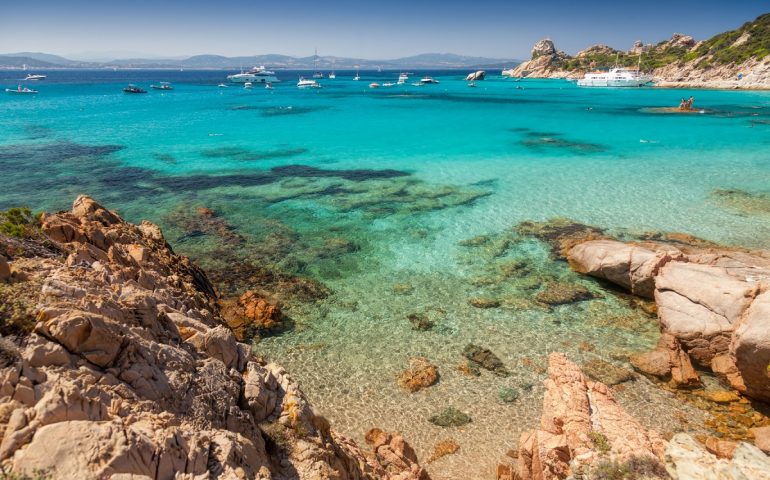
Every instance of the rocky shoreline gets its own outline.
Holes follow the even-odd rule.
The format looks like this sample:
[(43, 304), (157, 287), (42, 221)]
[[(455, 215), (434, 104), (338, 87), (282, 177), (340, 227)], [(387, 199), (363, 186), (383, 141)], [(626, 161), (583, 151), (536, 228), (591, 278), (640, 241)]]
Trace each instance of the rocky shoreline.
[[(272, 329), (285, 320), (278, 305), (254, 290), (222, 299), (203, 271), (171, 249), (158, 227), (148, 222), (133, 226), (84, 195), (75, 200), (72, 211), (43, 216), (21, 237), (0, 235), (0, 459), (4, 472), (44, 478), (155, 478), (360, 479), (427, 480), (428, 474), (402, 436), (373, 428), (366, 436), (367, 450), (337, 432), (309, 403), (293, 378), (282, 368), (259, 357), (259, 347), (245, 344), (256, 329)], [(683, 235), (652, 236), (627, 242), (610, 238), (598, 229), (565, 222), (527, 223), (517, 226), (518, 235), (530, 235), (550, 245), (555, 259), (566, 259), (575, 271), (614, 284), (658, 316), (662, 333), (657, 349), (630, 357), (636, 370), (675, 392), (697, 391), (707, 370), (717, 375), (732, 388), (709, 392), (709, 401), (724, 405), (728, 422), (747, 422), (735, 436), (728, 430), (709, 437), (647, 430), (614, 400), (626, 380), (621, 369), (587, 363), (581, 368), (559, 352), (549, 355), (541, 422), (537, 429), (525, 433), (497, 470), (499, 480), (554, 478), (770, 478), (770, 420), (747, 407), (770, 401), (769, 252), (722, 247)], [(414, 358), (396, 381), (405, 391), (415, 392), (438, 382), (439, 372), (426, 358)], [(536, 302), (549, 307), (592, 298), (593, 294), (582, 286), (559, 282), (540, 291)], [(470, 376), (481, 367), (500, 377), (511, 374), (492, 351), (470, 343), (463, 352)], [(461, 425), (472, 420), (465, 413), (450, 408), (430, 420), (437, 425)], [(458, 451), (459, 444), (445, 439), (423, 465)], [(478, 298), (470, 303), (476, 309), (499, 308), (495, 299)], [(501, 402), (516, 402), (517, 391), (500, 391)]]
[(654, 45), (645, 45), (638, 41), (629, 51), (619, 51), (605, 45), (593, 45), (571, 56), (557, 49), (553, 41), (546, 38), (536, 43), (532, 49), (531, 59), (511, 69), (503, 71), (503, 75), (518, 78), (578, 79), (588, 72), (617, 65), (635, 68), (640, 61), (643, 70), (651, 72), (655, 88), (666, 88), (770, 90), (770, 56), (762, 46), (766, 34), (766, 26), (770, 20), (770, 15), (763, 15), (733, 31), (723, 33), (707, 40), (699, 41), (688, 35), (674, 34), (670, 39)]

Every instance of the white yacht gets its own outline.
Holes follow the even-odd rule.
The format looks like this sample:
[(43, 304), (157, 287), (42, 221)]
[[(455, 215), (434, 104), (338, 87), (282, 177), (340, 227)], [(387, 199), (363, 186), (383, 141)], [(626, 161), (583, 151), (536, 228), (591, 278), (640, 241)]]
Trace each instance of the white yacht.
[(300, 78), (297, 84), (298, 89), (299, 88), (321, 88), (321, 86), (317, 81)]
[(409, 77), (408, 76), (406, 73), (402, 73), (399, 75), (398, 82), (396, 82), (400, 85), (405, 84), (408, 80)]
[(582, 79), (577, 80), (577, 85), (584, 87), (640, 87), (652, 82), (651, 76), (643, 74), (639, 69), (634, 69), (617, 67), (605, 72), (596, 72), (586, 73)]
[(244, 84), (244, 88), (247, 89), (251, 89), (253, 86), (252, 82), (245, 82)]
[(232, 82), (237, 83), (244, 83), (248, 82), (255, 83), (274, 83), (279, 82), (273, 71), (269, 71), (263, 65), (258, 67), (255, 67), (247, 71), (236, 74), (228, 75), (227, 79)]
[(46, 75), (38, 74), (28, 74), (24, 80), (31, 81), (43, 80), (47, 78)]
[(441, 83), (437, 80), (436, 80), (429, 76), (424, 76), (420, 81), (420, 83), (425, 84), (436, 84)]

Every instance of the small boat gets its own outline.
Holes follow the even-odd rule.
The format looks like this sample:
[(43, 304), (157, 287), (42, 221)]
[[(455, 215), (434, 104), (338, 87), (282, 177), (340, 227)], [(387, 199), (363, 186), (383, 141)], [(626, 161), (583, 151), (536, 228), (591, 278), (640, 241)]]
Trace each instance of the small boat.
[(356, 75), (353, 78), (354, 81), (358, 81), (361, 79), (358, 68), (356, 71)]
[(475, 82), (470, 82), (466, 85), (469, 87), (475, 87), (477, 86)]
[(390, 87), (395, 85), (395, 84), (391, 82), (387, 82), (382, 84), (383, 87)]
[(245, 82), (244, 84), (244, 88), (247, 89), (251, 89), (253, 86), (254, 85), (250, 82)]
[(29, 81), (34, 81), (43, 80), (47, 78), (46, 75), (38, 74), (28, 74), (24, 80)]
[(16, 89), (14, 89), (6, 88), (5, 91), (10, 94), (34, 94), (38, 93), (38, 91), (30, 89), (26, 87), (22, 87), (21, 85), (18, 85)]
[(273, 88), (272, 84), (268, 83), (266, 83), (265, 86), (266, 89), (270, 90), (274, 89)]
[(317, 81), (300, 78), (297, 84), (298, 89), (299, 88), (321, 88), (321, 86)]
[(225, 83), (220, 83), (218, 86), (218, 88), (228, 88), (228, 85), (224, 84)]
[(370, 84), (369, 87), (370, 88), (374, 89), (375, 88), (379, 88), (381, 84), (374, 82)]
[(157, 85), (153, 85), (149, 86), (153, 89), (160, 90), (173, 90), (173, 88), (169, 82), (161, 82)]
[(420, 81), (420, 83), (425, 84), (436, 84), (441, 83), (437, 80), (436, 80), (429, 76), (424, 76)]
[(317, 79), (325, 78), (324, 77), (323, 73), (318, 70), (318, 58), (317, 49), (316, 47), (314, 54), (314, 72), (312, 76), (312, 78)]
[(138, 94), (147, 93), (147, 91), (133, 84), (129, 84), (127, 87), (123, 88), (123, 92), (127, 93)]
[(406, 73), (402, 73), (399, 75), (398, 82), (396, 82), (400, 85), (405, 83), (407, 82), (409, 77), (408, 76)]
[(332, 71), (328, 76), (329, 79), (336, 79), (336, 75), (334, 71)]
[(414, 82), (410, 85), (415, 86), (421, 86), (425, 85), (424, 83), (420, 82)]

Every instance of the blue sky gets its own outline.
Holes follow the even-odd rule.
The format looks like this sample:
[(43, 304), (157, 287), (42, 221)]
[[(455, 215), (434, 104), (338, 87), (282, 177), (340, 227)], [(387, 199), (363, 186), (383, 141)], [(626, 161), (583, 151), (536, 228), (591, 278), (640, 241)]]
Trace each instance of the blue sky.
[(736, 27), (770, 9), (770, 2), (763, 0), (700, 1), (650, 0), (644, 2), (540, 0), (521, 2), (510, 0), (294, 0), (230, 0), (226, 1), (116, 0), (39, 0), (28, 2), (4, 0), (0, 16), (0, 52), (39, 51), (69, 56), (109, 57), (113, 55), (180, 56), (204, 53), (235, 55), (275, 53), (309, 57), (316, 46), (320, 54), (377, 59), (386, 59), (428, 52), (439, 52), (505, 58), (528, 58), (531, 45), (540, 38), (551, 37), (562, 50), (573, 53), (594, 43), (604, 43), (619, 48), (629, 48), (633, 41), (658, 42), (677, 32), (689, 34), (699, 39)]

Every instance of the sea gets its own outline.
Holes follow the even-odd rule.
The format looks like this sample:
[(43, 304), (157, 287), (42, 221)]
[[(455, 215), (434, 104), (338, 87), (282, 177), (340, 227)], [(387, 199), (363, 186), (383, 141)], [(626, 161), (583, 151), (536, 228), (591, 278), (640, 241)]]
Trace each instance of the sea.
[[(581, 88), (566, 80), (508, 79), (494, 71), (472, 88), (464, 79), (468, 71), (413, 71), (405, 85), (381, 86), (398, 80), (399, 71), (362, 71), (358, 82), (353, 71), (337, 71), (337, 79), (320, 79), (321, 89), (297, 89), (296, 82), (309, 71), (278, 71), (274, 88), (219, 87), (230, 71), (53, 70), (40, 82), (24, 82), (21, 71), (0, 71), (0, 209), (21, 206), (48, 212), (68, 209), (76, 196), (85, 192), (132, 222), (148, 220), (161, 226), (170, 245), (204, 267), (225, 298), (252, 289), (281, 304), (286, 317), (284, 328), (253, 337), (254, 353), (287, 368), (318, 412), (328, 418), (336, 431), (362, 442), (371, 427), (404, 433), (435, 480), (493, 478), (496, 464), (510, 458), (522, 432), (538, 424), (548, 352), (563, 351), (574, 361), (629, 369), (628, 355), (654, 347), (659, 334), (656, 322), (627, 298), (573, 272), (540, 240), (520, 233), (520, 222), (575, 221), (623, 238), (680, 231), (717, 243), (754, 248), (770, 248), (770, 92), (746, 91)], [(665, 431), (702, 430), (704, 414), (641, 377), (615, 392), (617, 399), (646, 425)], [(403, 390), (396, 379), (419, 356), (439, 367), (438, 383), (417, 392)], [(511, 373), (507, 376), (469, 372), (463, 352), (469, 343), (492, 350)], [(544, 305), (536, 296), (550, 283), (584, 286), (594, 298), (564, 305)], [(467, 414), (472, 422), (458, 427), (441, 427), (429, 421), (450, 406)], [(434, 446), (447, 439), (461, 447), (455, 454), (431, 459)], [(693, 95), (695, 112), (675, 113), (668, 108)], [(22, 84), (40, 91), (34, 95), (9, 95), (1, 90)], [(129, 82), (148, 90), (145, 95), (121, 92)], [(148, 87), (164, 80), (175, 89), (161, 92)], [(441, 83), (414, 86), (426, 74)]]

